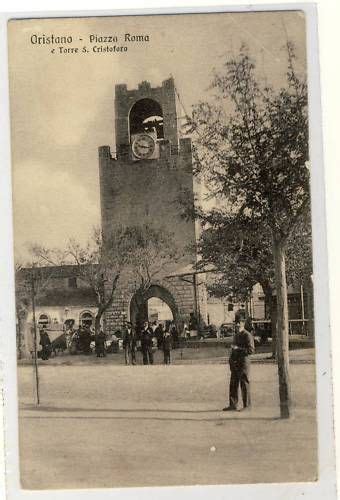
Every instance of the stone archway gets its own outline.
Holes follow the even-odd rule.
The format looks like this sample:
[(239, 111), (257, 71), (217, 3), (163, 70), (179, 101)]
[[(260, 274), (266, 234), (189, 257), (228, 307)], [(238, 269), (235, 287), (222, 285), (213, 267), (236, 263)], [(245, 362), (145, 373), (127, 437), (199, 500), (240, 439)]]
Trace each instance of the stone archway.
[(179, 314), (177, 305), (173, 296), (167, 289), (162, 286), (158, 285), (151, 285), (147, 292), (144, 294), (143, 299), (140, 299), (136, 293), (133, 296), (130, 303), (130, 321), (135, 325), (140, 325), (148, 319), (148, 310), (147, 303), (150, 298), (156, 297), (160, 299), (167, 304), (170, 309), (172, 313), (174, 322), (177, 323), (179, 319)]

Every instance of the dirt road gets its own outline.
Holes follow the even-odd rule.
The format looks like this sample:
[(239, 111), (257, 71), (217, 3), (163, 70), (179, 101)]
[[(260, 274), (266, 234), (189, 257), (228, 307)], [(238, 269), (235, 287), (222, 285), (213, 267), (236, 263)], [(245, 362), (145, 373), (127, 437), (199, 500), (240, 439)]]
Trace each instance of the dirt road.
[(220, 484), (261, 482), (304, 481), (316, 479), (317, 453), (315, 410), (314, 365), (300, 364), (291, 367), (294, 404), (293, 417), (288, 421), (279, 420), (277, 376), (275, 365), (256, 364), (252, 368), (253, 409), (249, 412), (231, 413), (220, 412), (226, 403), (227, 371), (224, 365), (168, 366), (40, 366), (41, 382), (41, 408), (33, 406), (33, 378), (31, 366), (19, 367), (21, 472), (23, 487), (33, 489), (169, 485)]

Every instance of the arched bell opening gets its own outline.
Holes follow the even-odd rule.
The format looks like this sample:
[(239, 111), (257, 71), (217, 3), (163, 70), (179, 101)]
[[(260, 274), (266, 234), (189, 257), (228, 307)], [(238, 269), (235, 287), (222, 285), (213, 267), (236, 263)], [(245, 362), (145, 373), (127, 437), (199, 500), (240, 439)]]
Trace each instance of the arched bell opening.
[(155, 100), (148, 98), (144, 98), (137, 101), (132, 107), (129, 114), (129, 129), (130, 137), (136, 134), (143, 133), (147, 133), (155, 135), (156, 139), (164, 139), (163, 120), (163, 113), (161, 105)]

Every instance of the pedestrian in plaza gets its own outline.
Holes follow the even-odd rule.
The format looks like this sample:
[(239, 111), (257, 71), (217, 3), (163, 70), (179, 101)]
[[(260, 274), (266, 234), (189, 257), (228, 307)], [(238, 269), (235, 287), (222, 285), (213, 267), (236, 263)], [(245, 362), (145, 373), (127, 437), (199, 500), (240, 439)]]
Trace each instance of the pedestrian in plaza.
[(193, 337), (197, 337), (198, 333), (198, 322), (195, 313), (190, 313), (189, 326), (189, 338)]
[(223, 408), (223, 411), (242, 411), (238, 409), (238, 396), (239, 388), (240, 386), (242, 397), (243, 409), (249, 408), (251, 403), (250, 394), (250, 383), (249, 379), (250, 365), (249, 355), (255, 351), (253, 335), (245, 329), (245, 319), (240, 319), (236, 325), (236, 331), (234, 335), (229, 362), (231, 372), (229, 390), (229, 406)]
[(77, 332), (77, 336), (75, 337), (77, 341), (77, 352), (83, 352), (85, 348), (84, 337), (84, 328), (80, 324)]
[(106, 356), (106, 352), (105, 345), (106, 337), (105, 333), (101, 330), (100, 331), (96, 337), (95, 338), (95, 349), (97, 357), (104, 357)]
[(157, 347), (158, 349), (162, 349), (162, 345), (164, 333), (163, 324), (161, 323), (159, 323), (154, 333), (156, 337), (157, 341)]
[(136, 364), (136, 360), (137, 340), (137, 335), (136, 330), (132, 323), (130, 322), (128, 322), (128, 327), (131, 328), (131, 359), (132, 365), (135, 365)]
[(125, 355), (125, 364), (127, 365), (131, 363), (134, 365), (136, 364), (136, 358), (135, 354), (136, 350), (136, 335), (131, 322), (127, 322), (129, 323), (124, 324), (122, 329), (123, 339), (123, 347)]
[(179, 333), (175, 323), (173, 322), (171, 325), (170, 331), (172, 339), (174, 349), (177, 349), (179, 345)]
[(48, 360), (51, 354), (52, 349), (51, 346), (51, 342), (48, 334), (46, 330), (41, 328), (40, 333), (40, 344), (42, 347), (41, 358), (44, 360)]
[(88, 325), (87, 324), (83, 330), (82, 337), (82, 348), (83, 352), (87, 355), (91, 354), (91, 340), (92, 342), (90, 326)]
[(162, 346), (164, 357), (164, 364), (170, 364), (171, 362), (172, 339), (172, 336), (169, 330), (167, 329), (164, 334), (163, 339)]
[(152, 351), (153, 343), (153, 332), (151, 328), (150, 327), (148, 322), (144, 322), (144, 324), (140, 335), (141, 341), (141, 347), (143, 358), (143, 363), (144, 365), (153, 364), (153, 349)]
[(188, 326), (185, 322), (184, 324), (183, 329), (183, 334), (182, 334), (185, 339), (189, 340), (190, 338), (190, 331)]
[(65, 337), (66, 347), (69, 353), (71, 352), (72, 339), (74, 332), (72, 326), (67, 326), (66, 330), (65, 331)]
[(80, 334), (80, 327), (78, 327), (78, 329), (74, 331), (71, 339), (70, 354), (74, 355), (77, 354), (78, 350), (79, 350)]

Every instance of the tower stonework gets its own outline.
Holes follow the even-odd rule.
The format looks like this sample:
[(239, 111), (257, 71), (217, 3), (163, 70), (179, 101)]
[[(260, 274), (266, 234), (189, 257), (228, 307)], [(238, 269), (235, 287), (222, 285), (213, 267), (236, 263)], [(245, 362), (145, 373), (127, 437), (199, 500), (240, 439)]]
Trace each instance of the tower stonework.
[[(190, 314), (200, 312), (205, 317), (205, 305), (200, 296), (200, 287), (194, 288), (192, 275), (183, 275), (196, 261), (195, 245), (196, 241), (195, 223), (184, 219), (181, 215), (181, 209), (178, 199), (184, 192), (189, 202), (194, 203), (191, 139), (178, 137), (178, 121), (174, 80), (171, 78), (164, 81), (160, 87), (152, 88), (148, 82), (141, 82), (136, 90), (128, 90), (126, 84), (115, 85), (115, 122), (116, 154), (112, 155), (109, 146), (99, 146), (99, 157), (102, 229), (104, 236), (110, 234), (117, 226), (135, 226), (141, 224), (148, 224), (172, 234), (179, 253), (184, 256), (178, 262), (170, 264), (171, 272), (161, 273), (151, 287), (147, 298), (157, 297), (165, 301), (172, 311), (174, 318), (178, 323), (189, 320)], [(108, 329), (113, 330), (120, 327), (124, 317), (134, 321), (133, 301), (136, 288), (133, 280), (121, 279), (113, 305), (106, 313), (105, 321)]]

